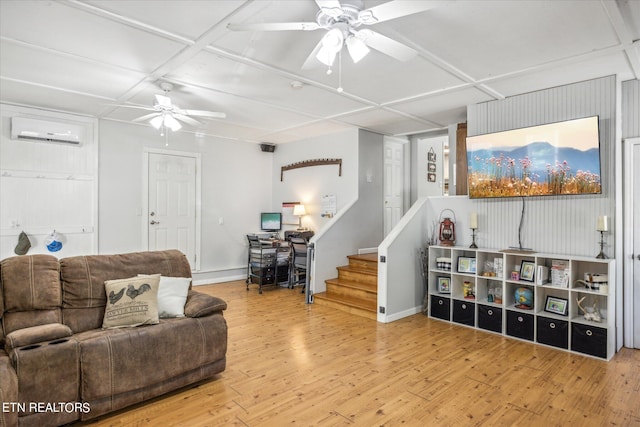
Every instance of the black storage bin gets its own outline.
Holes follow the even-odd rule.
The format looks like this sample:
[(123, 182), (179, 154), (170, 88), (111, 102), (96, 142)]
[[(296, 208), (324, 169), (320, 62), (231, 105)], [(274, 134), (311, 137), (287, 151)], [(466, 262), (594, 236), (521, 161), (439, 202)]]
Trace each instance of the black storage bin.
[(559, 348), (568, 349), (568, 321), (561, 320), (544, 317), (537, 317), (537, 342)]
[(479, 304), (478, 307), (478, 326), (479, 328), (499, 333), (502, 333), (502, 319), (503, 317), (501, 308)]
[(475, 303), (467, 301), (454, 300), (453, 305), (453, 320), (454, 322), (470, 326), (475, 326)]
[(534, 337), (534, 315), (515, 311), (507, 310), (507, 322), (506, 327), (507, 331), (507, 335), (527, 340), (533, 341)]
[(607, 358), (607, 330), (603, 328), (595, 327), (588, 325), (572, 323), (571, 342), (571, 350), (582, 353), (602, 358)]
[(442, 297), (437, 295), (431, 295), (431, 303), (430, 310), (431, 316), (440, 319), (450, 321), (450, 298), (446, 297)]

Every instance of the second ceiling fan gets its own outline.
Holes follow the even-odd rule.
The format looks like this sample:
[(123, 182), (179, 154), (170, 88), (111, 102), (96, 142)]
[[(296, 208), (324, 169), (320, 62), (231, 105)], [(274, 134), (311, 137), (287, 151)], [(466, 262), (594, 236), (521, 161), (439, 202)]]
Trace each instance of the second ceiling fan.
[(289, 31), (293, 30), (312, 31), (322, 29), (327, 31), (308, 57), (302, 67), (304, 69), (312, 67), (316, 59), (329, 67), (332, 66), (338, 53), (346, 46), (352, 60), (356, 63), (366, 56), (372, 48), (396, 59), (406, 61), (414, 57), (418, 53), (413, 48), (367, 28), (360, 29), (361, 25), (367, 26), (421, 12), (434, 8), (444, 2), (440, 1), (396, 0), (390, 1), (365, 10), (362, 0), (315, 0), (320, 9), (316, 15), (316, 22), (259, 23), (247, 24), (228, 24), (228, 29), (236, 31)]

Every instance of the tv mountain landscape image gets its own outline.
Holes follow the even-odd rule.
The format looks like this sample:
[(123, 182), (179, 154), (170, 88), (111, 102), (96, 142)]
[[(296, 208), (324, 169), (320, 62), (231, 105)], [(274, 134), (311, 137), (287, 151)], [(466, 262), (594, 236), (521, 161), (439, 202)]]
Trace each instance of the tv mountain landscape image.
[(600, 153), (597, 147), (585, 150), (568, 147), (557, 147), (547, 141), (540, 141), (522, 146), (472, 150), (467, 151), (467, 157), (469, 176), (469, 197), (474, 198), (532, 196), (583, 194), (597, 194), (601, 193), (600, 172)]

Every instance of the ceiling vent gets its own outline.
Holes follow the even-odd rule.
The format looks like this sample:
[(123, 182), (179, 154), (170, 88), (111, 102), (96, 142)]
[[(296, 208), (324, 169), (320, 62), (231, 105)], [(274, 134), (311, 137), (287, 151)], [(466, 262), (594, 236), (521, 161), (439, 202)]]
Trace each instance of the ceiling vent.
[(84, 132), (84, 128), (78, 125), (20, 117), (12, 117), (11, 122), (11, 139), (18, 140), (27, 140), (78, 145), (82, 142)]

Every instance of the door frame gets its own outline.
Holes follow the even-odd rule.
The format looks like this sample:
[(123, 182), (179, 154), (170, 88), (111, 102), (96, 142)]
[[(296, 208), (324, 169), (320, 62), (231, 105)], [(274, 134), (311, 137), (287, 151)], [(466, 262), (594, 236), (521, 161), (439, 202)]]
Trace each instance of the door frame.
[(149, 232), (148, 228), (149, 208), (149, 160), (150, 154), (168, 155), (191, 158), (195, 159), (196, 164), (195, 179), (195, 263), (191, 271), (198, 272), (201, 268), (201, 200), (201, 154), (197, 153), (144, 147), (143, 151), (142, 168), (142, 194), (143, 198), (142, 203), (141, 219), (142, 233), (142, 249), (149, 251)]
[[(392, 144), (399, 144), (402, 148), (402, 170), (401, 174), (402, 194), (402, 216), (406, 213), (409, 208), (410, 196), (410, 161), (408, 152), (410, 140), (406, 137), (397, 137), (384, 135), (383, 140), (383, 151), (387, 143)], [(383, 172), (383, 189), (388, 178), (385, 172)], [(383, 202), (383, 216), (386, 215), (384, 207), (384, 199)], [(384, 236), (386, 236), (390, 230), (385, 230)], [(387, 224), (384, 218), (383, 219), (383, 224)], [(383, 166), (383, 171), (387, 171), (386, 170)]]
[[(635, 344), (634, 339), (634, 331), (634, 318), (636, 311), (640, 312), (640, 307), (634, 307), (634, 297), (638, 300), (638, 296), (634, 295), (633, 271), (634, 255), (634, 248), (633, 233), (623, 233), (623, 261), (622, 259), (624, 296), (623, 301), (624, 306), (623, 310), (624, 316), (623, 322), (624, 344), (625, 347), (634, 348)], [(623, 145), (624, 154), (623, 155), (624, 162), (623, 169), (624, 173), (623, 204), (623, 230), (633, 230), (634, 223), (633, 218), (633, 182), (634, 173), (633, 166), (633, 147), (640, 144), (640, 137), (628, 138), (624, 140)], [(640, 175), (636, 170), (635, 174)]]

